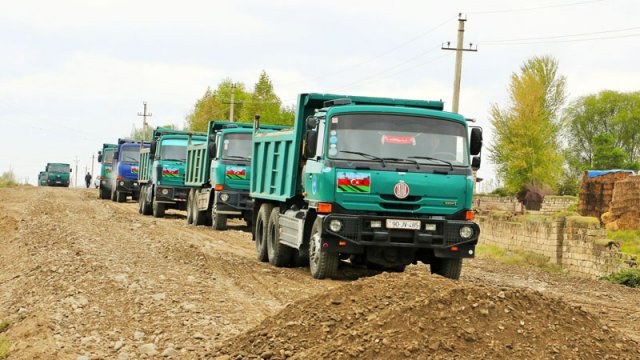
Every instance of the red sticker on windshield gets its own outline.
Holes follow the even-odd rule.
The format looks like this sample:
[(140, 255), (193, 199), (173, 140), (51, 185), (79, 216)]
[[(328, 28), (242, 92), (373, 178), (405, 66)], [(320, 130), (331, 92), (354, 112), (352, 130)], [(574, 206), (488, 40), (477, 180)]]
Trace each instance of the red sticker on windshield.
[(411, 136), (402, 136), (386, 135), (382, 135), (382, 137), (381, 141), (384, 145), (385, 143), (394, 144), (415, 145), (416, 145), (416, 141), (415, 137)]

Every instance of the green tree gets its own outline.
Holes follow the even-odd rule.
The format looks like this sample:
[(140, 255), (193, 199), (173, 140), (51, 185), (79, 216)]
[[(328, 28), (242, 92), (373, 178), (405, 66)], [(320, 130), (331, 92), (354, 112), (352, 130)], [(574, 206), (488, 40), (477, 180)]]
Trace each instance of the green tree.
[[(134, 127), (128, 137), (134, 140), (139, 141), (143, 139), (143, 129), (141, 128)], [(151, 138), (153, 133), (154, 128), (150, 126), (149, 125), (144, 133), (144, 140), (148, 142)], [(161, 127), (173, 129), (177, 129), (176, 125), (171, 124), (167, 124), (169, 125), (162, 125)]]
[(219, 83), (217, 88), (213, 91), (209, 87), (201, 98), (197, 100), (192, 111), (187, 116), (186, 120), (188, 129), (196, 131), (206, 131), (209, 120), (229, 120), (230, 116), (231, 102), (231, 95), (234, 91), (234, 121), (252, 121), (252, 118), (248, 119), (244, 119), (240, 115), (246, 100), (250, 95), (245, 89), (244, 83), (235, 83), (229, 78), (223, 80)]
[(271, 80), (265, 71), (262, 71), (258, 81), (255, 85), (253, 91), (248, 98), (242, 109), (240, 118), (246, 121), (253, 120), (256, 114), (261, 116), (261, 123), (268, 124), (290, 125), (293, 124), (294, 114), (293, 108), (283, 107), (280, 98), (275, 94)]
[[(590, 168), (595, 168), (595, 154), (596, 138), (601, 135), (608, 134), (612, 136), (612, 145), (626, 153), (629, 163), (632, 164), (640, 160), (640, 92), (622, 93), (608, 90), (579, 98), (570, 105), (565, 112), (564, 123), (569, 147), (574, 155), (580, 159), (579, 166)], [(602, 162), (598, 166), (603, 166)]]
[(528, 186), (540, 186), (556, 189), (561, 179), (563, 161), (559, 148), (559, 124), (558, 113), (566, 97), (565, 93), (566, 81), (564, 76), (558, 76), (558, 61), (550, 56), (529, 58), (521, 67), (519, 73), (512, 74), (509, 88), (510, 102), (503, 110), (495, 103), (491, 109), (491, 122), (495, 130), (495, 140), (489, 148), (490, 158), (497, 166), (498, 174), (504, 181), (505, 190), (510, 193), (516, 193)]
[(624, 168), (628, 161), (628, 155), (623, 150), (616, 146), (614, 137), (610, 134), (603, 133), (595, 136), (593, 140), (593, 163), (592, 168), (601, 170), (612, 169), (617, 169)]

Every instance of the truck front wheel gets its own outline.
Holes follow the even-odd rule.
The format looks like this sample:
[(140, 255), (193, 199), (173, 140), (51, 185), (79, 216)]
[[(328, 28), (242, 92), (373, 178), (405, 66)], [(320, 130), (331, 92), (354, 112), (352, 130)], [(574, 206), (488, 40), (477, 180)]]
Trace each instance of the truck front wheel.
[(267, 250), (269, 261), (273, 266), (280, 267), (290, 266), (292, 258), (292, 248), (280, 243), (279, 240), (279, 219), (280, 211), (279, 207), (274, 207), (271, 212), (268, 223), (267, 240)]
[(336, 276), (339, 262), (339, 253), (322, 252), (322, 240), (321, 236), (322, 232), (322, 219), (318, 218), (314, 222), (309, 241), (309, 261), (311, 274), (315, 279), (333, 278)]
[(187, 217), (186, 215), (187, 224), (192, 224), (193, 222), (194, 205), (194, 191), (193, 189), (189, 191), (187, 205)]
[(211, 221), (213, 230), (226, 230), (227, 228), (227, 216), (225, 215), (217, 214), (216, 210), (212, 208), (211, 217)]
[(437, 274), (450, 279), (458, 280), (460, 276), (462, 267), (462, 258), (454, 259), (456, 258), (433, 258), (430, 267), (432, 274)]
[(255, 242), (257, 259), (263, 262), (269, 261), (266, 242), (267, 238), (268, 223), (270, 214), (273, 208), (273, 204), (263, 203), (258, 212), (256, 221), (255, 230)]
[(116, 200), (119, 204), (120, 203), (126, 202), (127, 196), (126, 194), (119, 191), (116, 191)]
[(153, 217), (159, 218), (163, 218), (165, 215), (165, 204), (163, 203), (159, 203), (156, 201), (154, 201), (152, 205), (152, 209)]

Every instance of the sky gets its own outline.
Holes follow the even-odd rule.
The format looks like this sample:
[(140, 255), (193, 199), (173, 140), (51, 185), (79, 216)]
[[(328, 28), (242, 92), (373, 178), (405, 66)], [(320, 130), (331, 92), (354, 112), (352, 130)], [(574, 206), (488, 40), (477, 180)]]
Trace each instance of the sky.
[(637, 23), (640, 7), (638, 0), (519, 0), (449, 1), (403, 0), (394, 1), (356, 0), (295, 1), (291, 0), (202, 1), (60, 0), (56, 1), (0, 0), (0, 173), (12, 170), (20, 180), (34, 184), (48, 161), (78, 164), (78, 182), (103, 144), (128, 136), (134, 126), (141, 127), (143, 102), (148, 102), (151, 126), (170, 124), (184, 126), (187, 115), (208, 87), (214, 88), (227, 77), (252, 89), (262, 69), (266, 71), (284, 105), (294, 105), (298, 93), (316, 92), (415, 99), (443, 100), (448, 111), (452, 105), (455, 52), (440, 49), (443, 44), (456, 42), (459, 13), (465, 17), (465, 47), (471, 42), (478, 52), (464, 52), (459, 112), (485, 129), (485, 144), (479, 176), (486, 179), (480, 189), (488, 190), (497, 184), (494, 165), (490, 163), (488, 145), (493, 139), (489, 111), (492, 105), (507, 106), (510, 77), (529, 57), (551, 55), (559, 61), (559, 73), (567, 78), (569, 102), (581, 96), (605, 90), (636, 91), (640, 82), (640, 27)]

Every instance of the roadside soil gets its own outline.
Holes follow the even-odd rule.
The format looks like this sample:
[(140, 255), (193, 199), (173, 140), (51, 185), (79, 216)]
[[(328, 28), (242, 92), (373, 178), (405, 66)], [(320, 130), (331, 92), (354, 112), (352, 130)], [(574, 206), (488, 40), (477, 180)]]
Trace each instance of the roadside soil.
[[(461, 281), (456, 282), (429, 275), (427, 265), (412, 266), (404, 273), (379, 273), (342, 264), (339, 280), (313, 281), (306, 268), (276, 268), (256, 260), (252, 237), (241, 221), (231, 221), (229, 230), (220, 233), (204, 227), (186, 226), (185, 213), (169, 211), (165, 220), (139, 215), (136, 202), (119, 203), (97, 200), (97, 191), (39, 187), (0, 188), (0, 321), (9, 321), (9, 328), (3, 335), (13, 343), (9, 359), (26, 359), (255, 358), (465, 358), (469, 357), (584, 358), (640, 358), (640, 291), (598, 281), (582, 279), (478, 259), (466, 262)], [(481, 347), (484, 352), (470, 352)]]

